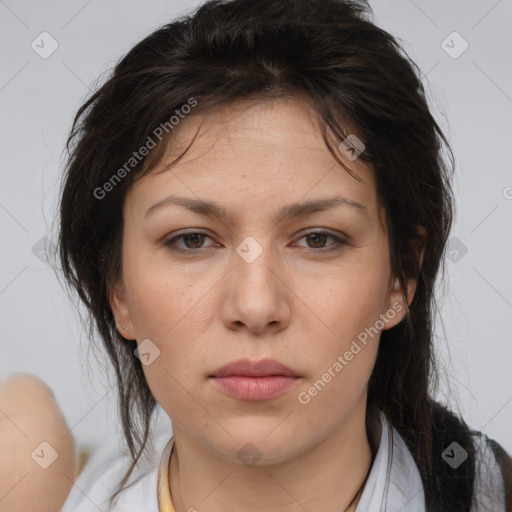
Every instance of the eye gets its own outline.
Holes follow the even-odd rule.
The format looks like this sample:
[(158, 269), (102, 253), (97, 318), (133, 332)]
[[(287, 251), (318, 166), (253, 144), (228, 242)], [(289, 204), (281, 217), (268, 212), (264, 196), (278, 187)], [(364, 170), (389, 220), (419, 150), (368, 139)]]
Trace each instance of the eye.
[[(308, 240), (308, 248), (315, 249), (324, 249), (329, 250), (340, 246), (346, 244), (346, 241), (340, 237), (325, 231), (310, 231), (304, 235), (298, 240), (303, 239)], [(328, 238), (332, 239), (336, 242), (327, 246), (324, 245)], [(309, 243), (312, 242), (312, 245)]]
[[(184, 233), (164, 242), (164, 245), (173, 251), (180, 253), (188, 253), (196, 251), (196, 253), (198, 249), (203, 249), (202, 245), (205, 238), (211, 238), (205, 233), (197, 231), (192, 232)], [(179, 242), (183, 242), (185, 244), (185, 248), (178, 247), (175, 245)], [(218, 243), (213, 245), (218, 246)]]
[[(185, 253), (190, 254), (194, 252), (200, 252), (209, 247), (219, 247), (220, 244), (216, 243), (206, 246), (203, 245), (206, 238), (213, 239), (205, 233), (200, 231), (192, 231), (194, 232), (182, 233), (162, 243), (165, 246), (175, 253)], [(308, 244), (306, 248), (312, 249), (316, 249), (324, 251), (334, 250), (347, 243), (343, 238), (325, 231), (310, 231), (298, 239), (306, 239)], [(335, 242), (325, 246), (326, 240), (330, 238)]]

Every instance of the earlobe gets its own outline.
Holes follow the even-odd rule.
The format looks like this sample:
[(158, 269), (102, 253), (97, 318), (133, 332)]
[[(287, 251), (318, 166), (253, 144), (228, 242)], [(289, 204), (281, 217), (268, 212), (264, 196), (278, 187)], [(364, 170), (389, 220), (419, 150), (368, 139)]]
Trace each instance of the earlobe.
[(121, 283), (117, 283), (111, 291), (109, 300), (113, 315), (116, 321), (117, 328), (122, 337), (128, 339), (135, 339), (128, 305), (125, 294), (124, 287)]
[(413, 279), (409, 279), (407, 283), (407, 299), (403, 294), (398, 277), (395, 277), (392, 288), (390, 289), (389, 298), (385, 315), (387, 319), (385, 326), (383, 330), (392, 328), (403, 320), (407, 313), (407, 311), (414, 297), (416, 286), (416, 281)]
[[(392, 276), (393, 285), (390, 286), (389, 293), (388, 312), (394, 311), (398, 313), (394, 315), (392, 319), (384, 329), (388, 329), (399, 323), (407, 314), (409, 308), (415, 296), (417, 285), (417, 278), (408, 278), (406, 286), (407, 297), (405, 297), (400, 285), (398, 277)], [(423, 263), (423, 259), (426, 245), (427, 235), (425, 228), (417, 226), (417, 238), (413, 241), (414, 252), (419, 256), (415, 273), (419, 274)]]

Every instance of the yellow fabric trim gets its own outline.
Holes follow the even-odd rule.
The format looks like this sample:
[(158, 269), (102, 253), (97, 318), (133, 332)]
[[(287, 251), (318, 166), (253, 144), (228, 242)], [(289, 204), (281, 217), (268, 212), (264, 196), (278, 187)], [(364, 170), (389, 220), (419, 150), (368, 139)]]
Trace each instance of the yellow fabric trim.
[[(160, 461), (158, 477), (158, 500), (159, 512), (175, 512), (175, 509), (173, 505), (170, 491), (169, 480), (170, 463), (172, 452), (174, 445), (174, 437), (171, 437), (165, 448)], [(364, 488), (364, 484), (355, 497), (353, 501), (345, 511), (346, 512), (354, 512), (360, 497)]]
[(158, 500), (159, 512), (176, 512), (172, 502), (169, 485), (169, 473), (171, 456), (174, 445), (174, 439), (172, 436), (165, 448), (160, 461), (158, 477)]

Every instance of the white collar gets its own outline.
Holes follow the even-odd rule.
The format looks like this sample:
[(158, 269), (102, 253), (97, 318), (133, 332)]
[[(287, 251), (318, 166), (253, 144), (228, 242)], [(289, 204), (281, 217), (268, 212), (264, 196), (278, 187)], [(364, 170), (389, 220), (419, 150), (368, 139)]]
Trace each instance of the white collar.
[(354, 512), (425, 512), (425, 502), (423, 486), (418, 469), (406, 444), (395, 428), (390, 425), (383, 412), (379, 410), (381, 425), (381, 435), (379, 447), (362, 494)]

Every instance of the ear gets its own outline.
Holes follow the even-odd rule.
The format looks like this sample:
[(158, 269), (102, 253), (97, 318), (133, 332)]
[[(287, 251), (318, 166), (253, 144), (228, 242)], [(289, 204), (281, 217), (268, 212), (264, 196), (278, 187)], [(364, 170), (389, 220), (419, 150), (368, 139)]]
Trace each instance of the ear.
[(409, 307), (414, 297), (416, 286), (416, 280), (412, 279), (408, 280), (406, 285), (407, 291), (407, 298), (405, 298), (400, 286), (399, 279), (394, 277), (394, 282), (388, 293), (388, 299), (386, 311), (384, 314), (385, 320), (383, 330), (390, 329), (399, 323), (406, 316), (408, 305)]
[[(121, 279), (119, 280), (112, 289), (109, 300), (113, 314), (115, 318), (118, 331), (125, 339), (136, 339), (134, 332), (128, 303), (126, 299), (126, 295), (124, 286)], [(122, 327), (126, 325), (126, 328)]]
[[(387, 318), (383, 330), (390, 329), (399, 323), (405, 316), (409, 307), (413, 301), (417, 284), (417, 280), (413, 278), (407, 280), (406, 286), (407, 296), (405, 298), (401, 289), (398, 277), (391, 276), (390, 287), (388, 290), (388, 298), (387, 309), (385, 315)], [(419, 226), (417, 230), (418, 237), (413, 243), (418, 260), (418, 270), (422, 265), (426, 241), (426, 231), (423, 227)]]

